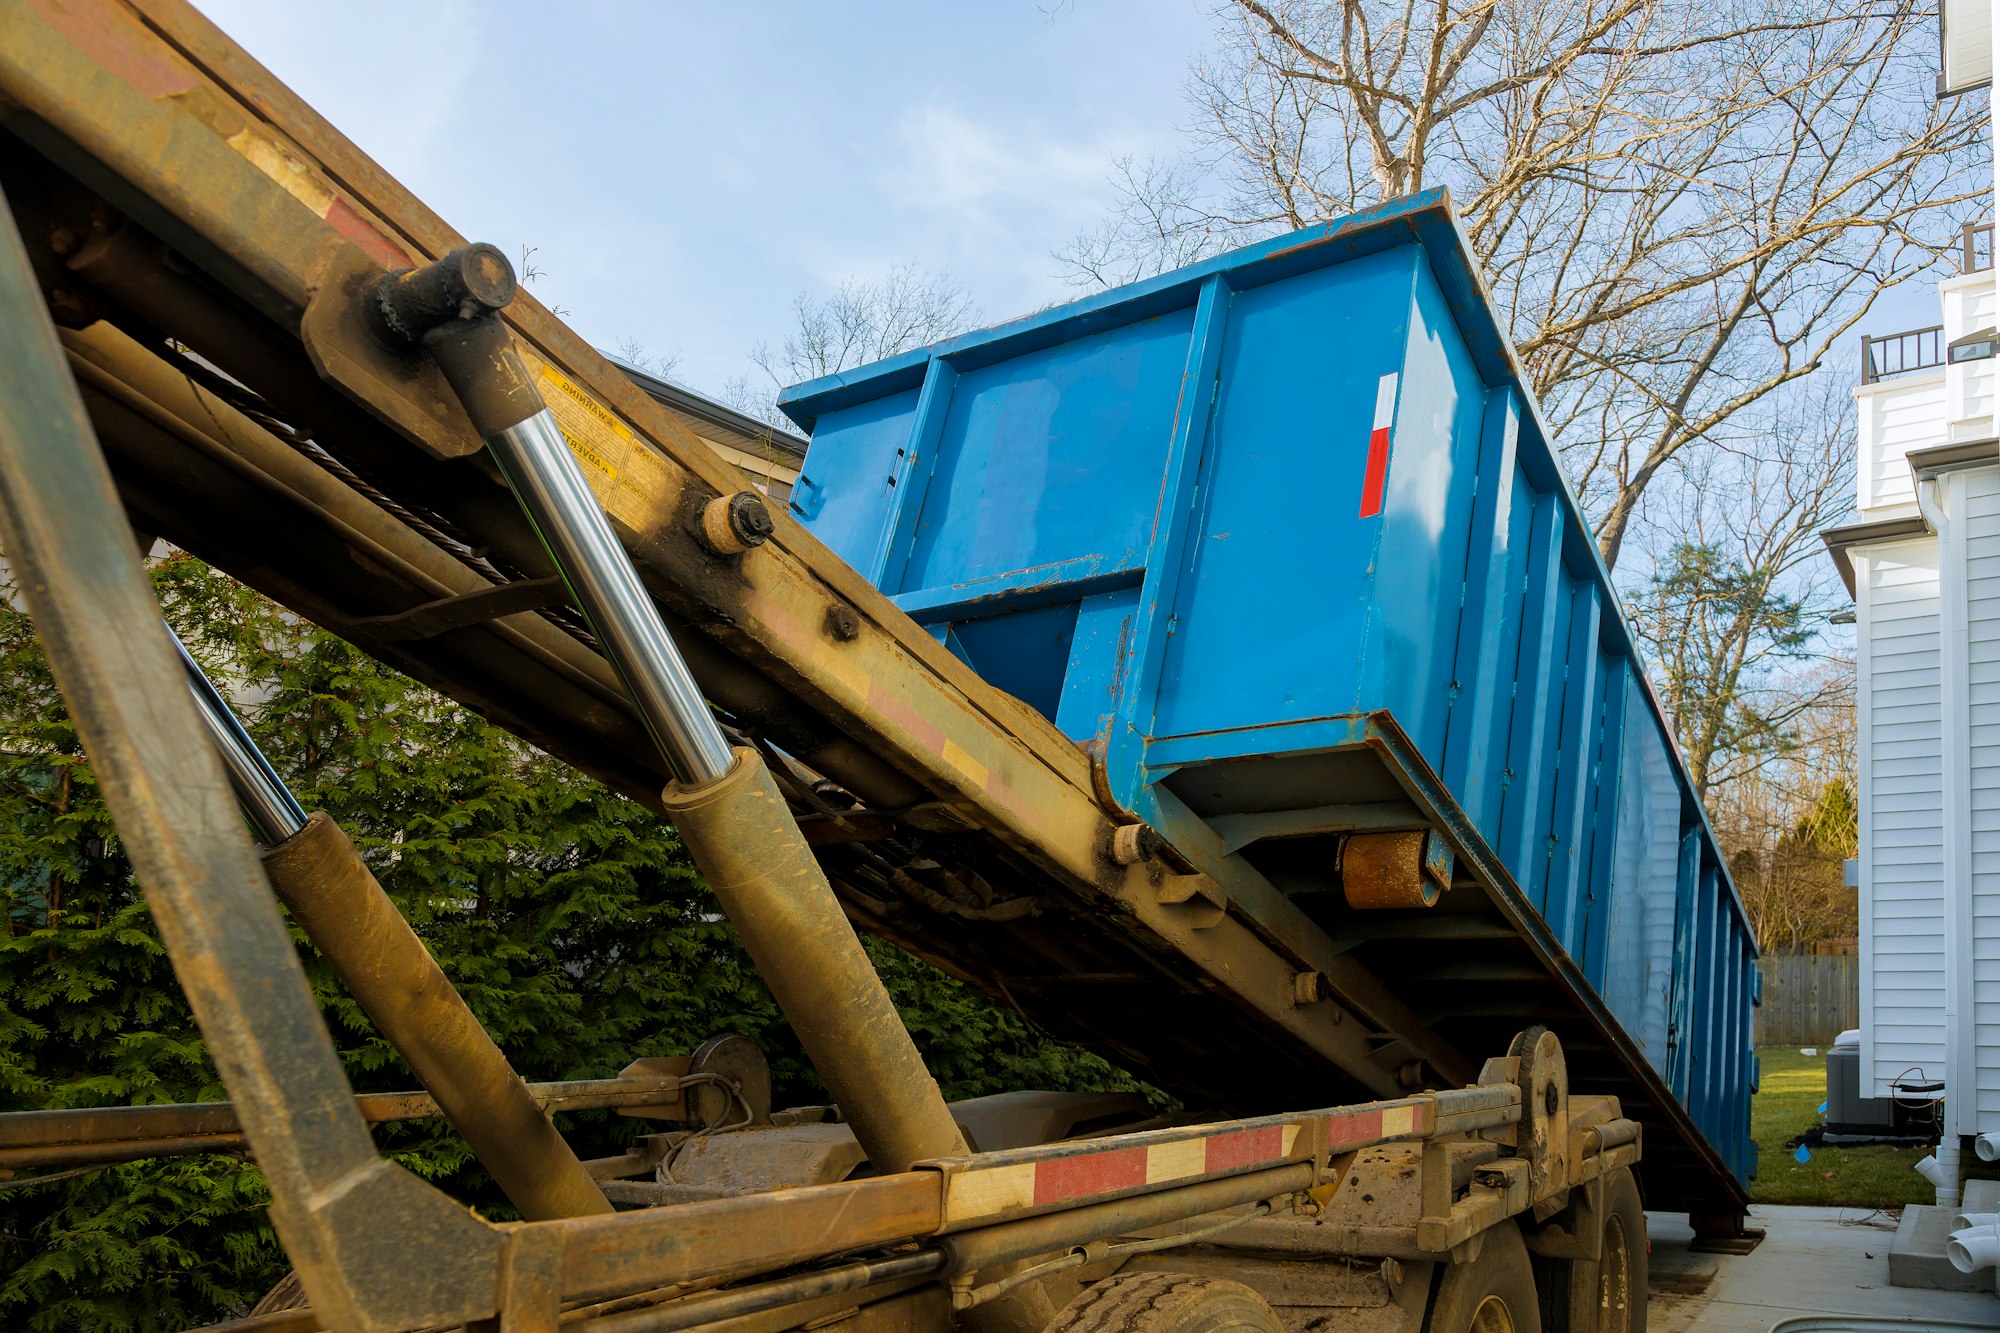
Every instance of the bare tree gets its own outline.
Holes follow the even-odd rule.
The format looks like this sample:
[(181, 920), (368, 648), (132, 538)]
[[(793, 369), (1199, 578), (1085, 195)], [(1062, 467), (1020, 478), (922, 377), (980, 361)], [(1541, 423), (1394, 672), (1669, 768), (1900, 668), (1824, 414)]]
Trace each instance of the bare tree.
[(1845, 516), (1852, 503), (1852, 403), (1843, 385), (1791, 386), (1744, 415), (1761, 425), (1753, 452), (1691, 451), (1676, 463), (1671, 505), (1638, 528), (1633, 552), (1652, 558), (1653, 569), (1632, 600), (1634, 625), (1762, 948), (1797, 952), (1823, 941), (1852, 939), (1858, 930), (1855, 895), (1845, 884), (1842, 861), (1856, 854), (1858, 769), (1854, 724), (1856, 661), (1827, 620), (1846, 599), (1817, 533)]
[(823, 299), (803, 290), (793, 300), (794, 327), (775, 349), (761, 342), (752, 351), (751, 356), (778, 388), (874, 361), (960, 333), (980, 316), (970, 296), (947, 275), (905, 263), (877, 281), (851, 278)]
[(629, 334), (620, 338), (615, 349), (615, 357), (627, 365), (662, 379), (671, 378), (680, 365), (681, 357), (677, 351), (657, 354), (650, 351), (644, 342)]
[(1984, 206), (1984, 187), (1970, 175), (1983, 145), (1983, 106), (1935, 99), (1935, 14), (1900, 1), (1843, 7), (1788, 0), (1235, 0), (1218, 51), (1191, 74), (1197, 141), (1185, 160), (1117, 163), (1120, 205), (1110, 223), (1077, 239), (1060, 258), (1079, 284), (1122, 282), (1258, 236), (1309, 225), (1429, 186), (1446, 185), (1568, 462), (1607, 561), (1616, 563), (1650, 486), (1687, 448), (1740, 435), (1740, 415), (1815, 369), (1882, 290), (1921, 272), (1949, 249), (1959, 219)]
[(1654, 549), (1652, 571), (1629, 598), (1631, 615), (1699, 796), (1706, 801), (1728, 786), (1758, 776), (1800, 746), (1799, 722), (1831, 705), (1851, 704), (1851, 675), (1806, 669), (1827, 653), (1827, 618), (1842, 592), (1818, 535), (1852, 508), (1853, 405), (1841, 386), (1830, 385), (1775, 394), (1753, 410), (1752, 448), (1691, 454), (1678, 463), (1687, 483), (1674, 488), (1672, 508), (1642, 534)]
[(768, 377), (754, 378), (748, 374), (738, 374), (725, 381), (715, 396), (724, 404), (767, 425), (787, 430), (796, 430), (795, 426), (776, 405), (775, 387)]
[[(534, 256), (539, 252), (539, 247), (522, 244), (519, 250), (519, 260), (517, 271), (521, 282), (525, 285), (532, 285), (548, 275), (546, 269), (536, 262)], [(551, 304), (548, 309), (559, 318), (567, 318), (571, 311), (559, 304)]]

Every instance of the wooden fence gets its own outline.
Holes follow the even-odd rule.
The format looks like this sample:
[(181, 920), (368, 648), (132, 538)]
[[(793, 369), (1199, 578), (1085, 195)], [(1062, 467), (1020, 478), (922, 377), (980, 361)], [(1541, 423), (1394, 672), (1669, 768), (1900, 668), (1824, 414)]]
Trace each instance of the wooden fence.
[(1754, 1040), (1758, 1045), (1829, 1046), (1840, 1032), (1860, 1026), (1859, 997), (1860, 959), (1854, 956), (1776, 955), (1763, 957), (1757, 965), (1763, 976), (1762, 1005), (1755, 1010)]

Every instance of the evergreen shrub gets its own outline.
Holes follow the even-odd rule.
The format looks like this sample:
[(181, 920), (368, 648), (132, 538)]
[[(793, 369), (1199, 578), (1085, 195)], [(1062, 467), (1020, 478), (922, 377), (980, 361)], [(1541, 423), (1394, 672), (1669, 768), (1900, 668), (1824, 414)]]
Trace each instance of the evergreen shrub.
[[(337, 818), (495, 1040), (530, 1081), (610, 1077), (637, 1057), (683, 1053), (725, 1030), (753, 1038), (771, 1058), (780, 1106), (825, 1100), (776, 1007), (668, 823), (182, 553), (151, 563), (162, 606), (193, 654), (237, 703), (247, 726), (305, 806)], [(8, 905), (0, 945), (0, 1111), (226, 1098), (182, 996), (19, 600), (9, 587), (0, 602), (0, 876)], [(288, 1268), (265, 1215), (266, 1189), (254, 1162), (207, 1154), (0, 1182), (0, 1327), (30, 1330), (173, 1330), (245, 1312)], [(949, 1098), (1015, 1088), (1131, 1089), (1132, 1079), (1100, 1059), (1055, 1043), (1016, 1015), (890, 945), (871, 939), (868, 947)], [(441, 1121), (413, 1121), (375, 1130), (383, 1152), (496, 1220), (514, 1215), (455, 1133)], [(416, 1082), (303, 938), (294, 934), (315, 993), (356, 1091), (412, 1089)], [(563, 1127), (584, 1156), (616, 1153), (645, 1123), (600, 1111), (562, 1116)]]

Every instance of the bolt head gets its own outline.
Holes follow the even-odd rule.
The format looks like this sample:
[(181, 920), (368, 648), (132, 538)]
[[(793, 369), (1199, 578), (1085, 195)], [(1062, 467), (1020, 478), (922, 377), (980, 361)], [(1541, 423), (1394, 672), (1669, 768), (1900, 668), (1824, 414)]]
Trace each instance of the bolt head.
[(825, 628), (829, 636), (839, 641), (851, 641), (859, 636), (861, 627), (860, 617), (852, 608), (842, 605), (835, 605), (828, 608), (825, 619)]
[(731, 528), (745, 547), (760, 545), (769, 539), (775, 531), (774, 521), (761, 496), (753, 492), (745, 491), (731, 497), (728, 511)]
[(488, 243), (476, 243), (456, 251), (450, 256), (462, 291), (460, 310), (462, 318), (474, 318), (481, 314), (503, 309), (511, 302), (518, 290), (512, 264), (497, 247)]
[(89, 304), (80, 294), (59, 288), (49, 294), (49, 305), (51, 316), (55, 323), (63, 327), (80, 328), (92, 322), (94, 318)]
[(1161, 848), (1161, 839), (1155, 831), (1142, 824), (1120, 825), (1112, 832), (1112, 858), (1115, 863), (1128, 866), (1141, 864), (1154, 858)]

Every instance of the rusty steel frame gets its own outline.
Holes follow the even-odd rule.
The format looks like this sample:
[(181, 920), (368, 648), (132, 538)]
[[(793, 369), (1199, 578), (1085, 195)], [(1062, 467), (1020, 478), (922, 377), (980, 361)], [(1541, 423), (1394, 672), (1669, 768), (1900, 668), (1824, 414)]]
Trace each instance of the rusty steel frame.
[[(604, 1300), (632, 1290), (754, 1275), (840, 1253), (941, 1236), (958, 1273), (1130, 1229), (1182, 1220), (1253, 1199), (1296, 1193), (1326, 1179), (1326, 1166), (1363, 1147), (1454, 1140), (1515, 1125), (1523, 1114), (1522, 1092), (1509, 1081), (1364, 1105), (1092, 1139), (927, 1163), (914, 1172), (597, 1218), (570, 1219), (510, 1230), (510, 1245), (535, 1247), (549, 1276), (545, 1299)], [(1133, 1155), (1175, 1157), (1187, 1144), (1292, 1129), (1292, 1145), (1259, 1157), (1164, 1182), (1118, 1184), (1113, 1174), (1084, 1165)], [(1059, 1180), (1097, 1180), (1071, 1197), (1052, 1200), (995, 1187), (1052, 1166)], [(1629, 1140), (1574, 1165), (1578, 1183), (1637, 1157), (1636, 1142)], [(1451, 1206), (1452, 1217), (1492, 1207), (1471, 1196)]]
[[(10, 209), (0, 212), (0, 410), (0, 539), (170, 957), (272, 1189), (272, 1220), (304, 1276), (315, 1305), (330, 1319), (362, 1329), (412, 1326), (487, 1315), (500, 1252), (491, 1233), (449, 1198), (376, 1155), (268, 884), (186, 686), (101, 453), (74, 387)], [(419, 1239), (439, 1257), (438, 1265), (415, 1272), (401, 1260)]]
[[(953, 1235), (960, 1252), (1033, 1256), (1028, 1239), (1055, 1247), (1108, 1225), (1182, 1220), (1268, 1186), (1290, 1197), (1358, 1147), (1398, 1142), (1430, 1144), (1517, 1124), (1524, 1101), (1508, 1081), (1324, 1111), (950, 1159), (860, 1181), (609, 1215), (491, 1227), (375, 1155), (248, 843), (228, 811), (220, 770), (203, 745), (126, 533), (124, 512), (66, 368), (132, 432), (158, 431), (250, 490), (297, 505), (426, 596), (387, 613), (504, 640), (525, 690), (556, 683), (570, 701), (562, 716), (600, 746), (595, 772), (660, 809), (658, 761), (632, 740), (632, 714), (604, 660), (533, 608), (547, 604), (547, 566), (515, 541), (521, 581), (496, 584), (382, 504), (244, 417), (184, 408), (202, 392), (137, 345), (96, 328), (54, 337), (38, 282), (9, 218), (0, 242), (0, 529), (175, 964), (232, 1095), (231, 1115), (271, 1181), (274, 1219), (323, 1323), (371, 1330), (504, 1316), (508, 1329), (553, 1329), (562, 1305), (757, 1276), (842, 1253)], [(1122, 864), (1089, 758), (1036, 713), (987, 685), (797, 526), (781, 518), (771, 542), (720, 565), (689, 526), (704, 504), (741, 488), (733, 471), (531, 299), (507, 316), (532, 365), (586, 398), (633, 441), (637, 490), (604, 481), (597, 492), (710, 693), (794, 706), (832, 726), (803, 757), (882, 811), (992, 838), (1077, 910), (1117, 922), (1138, 947), (1185, 961), (1201, 986), (1361, 1087), (1396, 1092), (1383, 1050), (1421, 1059), (1440, 1081), (1467, 1082), (1473, 1067), (1254, 870), (1164, 878), (1160, 863)], [(395, 462), (421, 491), (445, 476), (494, 533), (519, 533), (493, 509), (506, 493), (471, 460), (480, 440), (436, 370), (386, 356), (354, 331), (355, 296), (384, 272), (440, 257), (461, 239), (179, 0), (0, 0), (0, 113), (13, 136), (105, 198), (254, 313), (218, 336), (248, 342), (299, 334), (320, 375), (402, 450)], [(981, 1171), (1016, 1180), (1053, 1160), (1183, 1148), (1205, 1135), (1262, 1133), (1289, 1128), (1284, 1153), (1052, 1202), (964, 1189)], [(1424, 1216), (1425, 1237), (1446, 1245), (1536, 1204), (1531, 1169), (1509, 1165)], [(1572, 1169), (1580, 1182), (1637, 1160), (1637, 1131), (1619, 1127)], [(300, 578), (297, 599), (341, 624), (365, 622), (322, 602)], [(108, 289), (119, 282), (112, 256), (95, 254)]]
[(374, 875), (339, 824), (318, 811), (293, 835), (261, 852), (264, 868), (275, 893), (382, 1035), (405, 1060), (515, 1207), (529, 1220), (612, 1212), (612, 1206)]
[[(1471, 1074), (1464, 1055), (1435, 1040), (1404, 1004), (1341, 955), (1327, 935), (1254, 873), (1231, 886), (1232, 912), (1211, 924), (1205, 902), (1163, 901), (1158, 867), (1114, 865), (1106, 853), (1115, 822), (1098, 803), (1089, 758), (1036, 713), (988, 686), (789, 519), (727, 579), (676, 525), (682, 513), (742, 485), (731, 469), (529, 297), (507, 312), (524, 349), (587, 388), (636, 435), (648, 441), (653, 486), (643, 510), (608, 506), (659, 597), (820, 716), (889, 755), (903, 775), (1094, 909), (1189, 958), (1211, 986), (1376, 1093), (1395, 1091), (1392, 1075), (1373, 1058), (1386, 1032), (1412, 1043), (1449, 1082)], [(317, 294), (338, 292), (357, 270), (439, 257), (461, 240), (178, 0), (161, 0), (79, 16), (23, 0), (0, 6), (0, 92), (21, 106), (9, 128), (48, 158), (109, 186), (115, 202), (284, 329), (305, 328), (322, 369), (366, 409), (439, 456), (465, 456), (479, 443), (443, 385), (418, 376), (395, 380), (338, 343), (339, 320), (308, 318)], [(1322, 972), (1335, 998), (1306, 1008), (1293, 1003), (1292, 977), (1302, 969)], [(830, 608), (853, 612), (855, 633), (836, 639), (824, 630)], [(255, 104), (238, 100), (231, 78), (258, 87)]]
[[(661, 798), (688, 850), (870, 1161), (882, 1174), (902, 1171), (918, 1160), (963, 1154), (968, 1146), (759, 750), (730, 744), (607, 517), (568, 440), (499, 314), (519, 291), (509, 261), (493, 246), (460, 248), (436, 263), (346, 289), (347, 303), (323, 292), (314, 304), (336, 325), (373, 324), (383, 343), (395, 343), (413, 360), (434, 359), (623, 684), (672, 779)], [(741, 555), (762, 540), (771, 523), (759, 496), (744, 492), (705, 505), (703, 539), (722, 556)], [(740, 538), (726, 515), (746, 514), (750, 539)], [(554, 1151), (534, 1154), (549, 1170), (565, 1148), (557, 1140)], [(410, 973), (387, 960), (370, 974)], [(725, 520), (718, 530), (707, 522), (719, 510)]]
[[(14, 1112), (0, 1115), (0, 1170), (108, 1163), (193, 1152), (234, 1153), (248, 1148), (248, 1140), (232, 1102), (215, 1102)], [(631, 1108), (671, 1117), (682, 1107), (683, 1079), (673, 1075), (526, 1084), (529, 1097), (545, 1113)], [(412, 1091), (355, 1095), (354, 1104), (367, 1125), (441, 1117), (445, 1114), (429, 1093)]]

